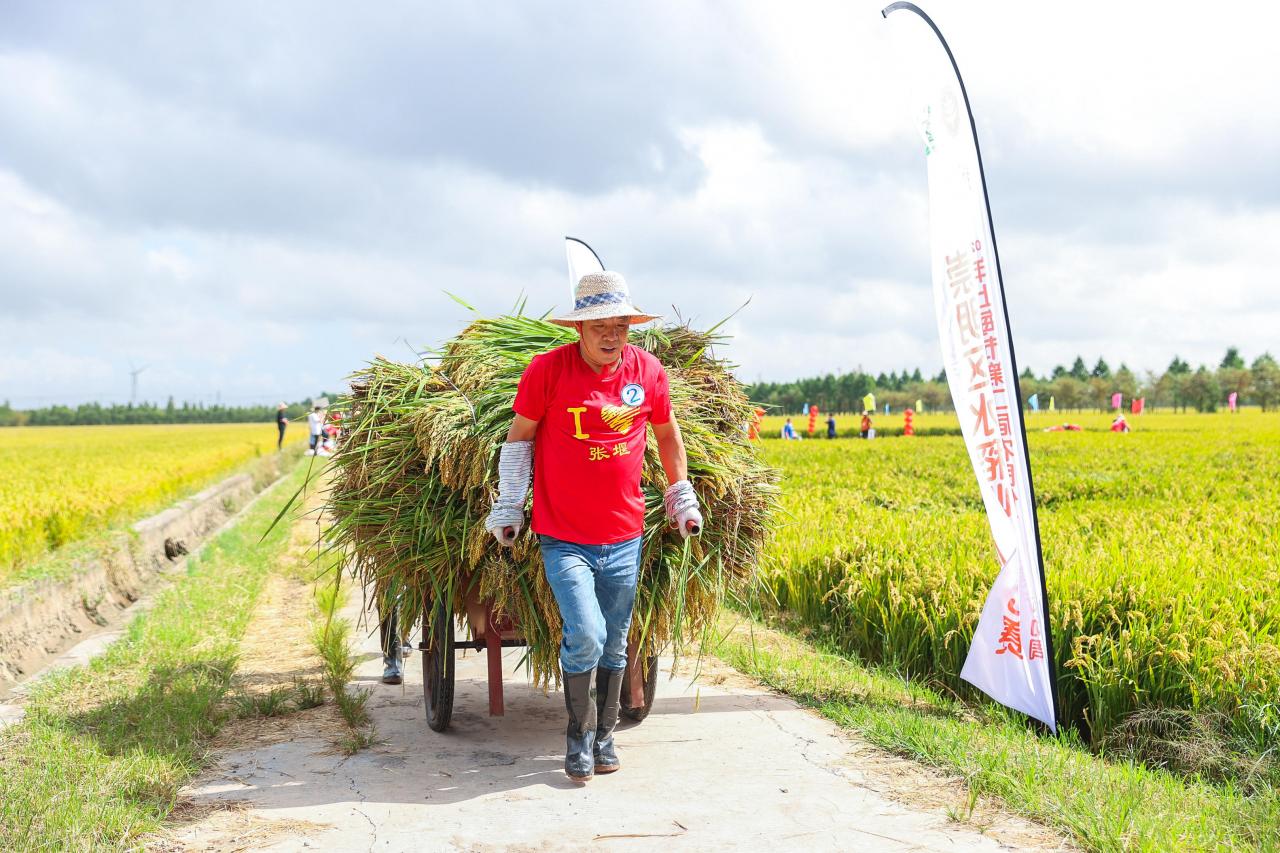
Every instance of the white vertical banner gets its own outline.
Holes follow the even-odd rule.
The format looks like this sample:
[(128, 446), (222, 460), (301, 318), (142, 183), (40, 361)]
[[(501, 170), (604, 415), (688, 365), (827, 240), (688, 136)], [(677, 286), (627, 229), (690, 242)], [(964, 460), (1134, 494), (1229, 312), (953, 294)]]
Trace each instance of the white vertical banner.
[(1056, 731), (1055, 694), (1042, 562), (1016, 369), (976, 135), (966, 93), (949, 48), (930, 18), (911, 3), (894, 3), (883, 11), (893, 33), (895, 50), (922, 138), (928, 173), (932, 278), (936, 316), (949, 385), (993, 534), (1000, 570), (984, 606), (961, 676), (996, 700), (1037, 719)]
[(603, 272), (604, 268), (602, 261), (590, 246), (580, 239), (572, 237), (566, 237), (566, 248), (569, 276), (570, 305), (572, 309), (576, 295), (576, 287), (582, 276), (589, 274)]

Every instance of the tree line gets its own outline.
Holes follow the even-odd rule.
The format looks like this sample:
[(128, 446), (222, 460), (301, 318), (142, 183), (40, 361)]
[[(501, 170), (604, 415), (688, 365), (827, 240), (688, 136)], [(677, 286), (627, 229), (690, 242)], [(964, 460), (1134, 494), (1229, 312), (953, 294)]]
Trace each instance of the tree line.
[[(1136, 372), (1122, 362), (1114, 371), (1101, 356), (1091, 369), (1080, 355), (1070, 366), (1056, 365), (1049, 373), (1037, 376), (1029, 367), (1018, 378), (1025, 406), (1032, 395), (1037, 395), (1041, 410), (1047, 408), (1052, 397), (1056, 409), (1110, 411), (1113, 393), (1122, 393), (1127, 407), (1133, 398), (1144, 397), (1146, 407), (1211, 412), (1226, 406), (1229, 393), (1237, 393), (1239, 405), (1259, 405), (1265, 412), (1280, 403), (1280, 363), (1268, 352), (1247, 363), (1236, 347), (1230, 347), (1215, 369), (1203, 364), (1193, 370), (1190, 364), (1176, 355), (1165, 370)], [(815, 404), (823, 411), (860, 412), (865, 394), (874, 393), (879, 408), (887, 404), (895, 411), (921, 404), (925, 411), (951, 410), (953, 406), (944, 370), (928, 379), (919, 371), (873, 375), (859, 371), (781, 382), (758, 382), (746, 387), (751, 399), (786, 413), (799, 412), (804, 404)]]
[(926, 380), (918, 367), (912, 372), (873, 375), (859, 371), (801, 379), (789, 382), (758, 382), (747, 386), (747, 394), (753, 401), (786, 413), (799, 412), (804, 404), (815, 404), (824, 412), (851, 412), (862, 410), (863, 398), (869, 393), (875, 394), (878, 407), (888, 403), (894, 411), (915, 406), (918, 399), (926, 412), (952, 408), (951, 396), (944, 372)]
[[(1165, 370), (1136, 372), (1123, 363), (1113, 371), (1101, 356), (1090, 369), (1081, 355), (1068, 367), (1059, 365), (1039, 377), (1028, 367), (1018, 378), (1024, 404), (1035, 394), (1043, 410), (1052, 396), (1057, 410), (1110, 410), (1112, 393), (1120, 392), (1127, 403), (1136, 397), (1145, 397), (1146, 407), (1211, 412), (1225, 406), (1229, 393), (1237, 393), (1239, 405), (1259, 405), (1265, 412), (1280, 403), (1280, 365), (1270, 353), (1263, 353), (1247, 363), (1236, 347), (1230, 347), (1215, 369), (1203, 364), (1193, 370), (1190, 364), (1176, 355)], [(873, 375), (859, 371), (781, 382), (759, 382), (746, 386), (750, 399), (785, 413), (799, 412), (804, 404), (816, 404), (823, 411), (860, 412), (865, 394), (875, 393), (878, 408), (888, 404), (894, 412), (919, 404), (927, 413), (954, 408), (944, 370), (928, 378), (919, 369)], [(171, 396), (164, 406), (150, 401), (137, 404), (84, 403), (74, 406), (59, 405), (27, 410), (12, 409), (8, 401), (0, 403), (0, 426), (21, 426), (264, 422), (272, 420), (276, 410), (272, 405), (232, 406), (185, 402), (177, 404)], [(286, 414), (291, 420), (303, 416), (311, 407), (307, 400), (289, 403)]]
[[(0, 426), (59, 426), (268, 422), (273, 421), (277, 410), (274, 404), (238, 406), (184, 402), (178, 405), (171, 396), (163, 406), (153, 402), (121, 404), (82, 403), (76, 406), (57, 405), (41, 408), (22, 410), (12, 408), (8, 400), (0, 404)], [(288, 403), (285, 416), (293, 420), (303, 416), (312, 408), (309, 400)]]

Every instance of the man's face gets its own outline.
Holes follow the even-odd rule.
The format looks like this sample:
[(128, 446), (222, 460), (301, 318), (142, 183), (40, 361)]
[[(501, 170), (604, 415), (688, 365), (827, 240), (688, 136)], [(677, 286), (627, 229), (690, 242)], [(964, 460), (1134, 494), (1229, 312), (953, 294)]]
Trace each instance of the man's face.
[(577, 324), (585, 356), (589, 362), (600, 365), (612, 364), (620, 357), (623, 347), (626, 342), (630, 324), (627, 316), (597, 320), (584, 321)]

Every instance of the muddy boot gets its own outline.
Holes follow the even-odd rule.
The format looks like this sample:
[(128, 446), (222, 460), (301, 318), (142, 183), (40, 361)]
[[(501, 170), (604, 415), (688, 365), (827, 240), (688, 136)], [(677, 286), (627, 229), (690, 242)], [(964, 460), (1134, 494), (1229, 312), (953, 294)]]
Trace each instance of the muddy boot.
[(596, 727), (596, 702), (593, 693), (595, 674), (593, 670), (579, 674), (563, 673), (565, 700), (569, 717), (565, 763), (565, 773), (574, 781), (585, 782), (594, 776), (594, 762), (593, 749)]
[(618, 719), (620, 704), (620, 696), (625, 670), (610, 670), (600, 667), (597, 671), (597, 683), (596, 703), (598, 719), (594, 747), (594, 771), (599, 774), (612, 773), (621, 768), (615, 749), (613, 732)]

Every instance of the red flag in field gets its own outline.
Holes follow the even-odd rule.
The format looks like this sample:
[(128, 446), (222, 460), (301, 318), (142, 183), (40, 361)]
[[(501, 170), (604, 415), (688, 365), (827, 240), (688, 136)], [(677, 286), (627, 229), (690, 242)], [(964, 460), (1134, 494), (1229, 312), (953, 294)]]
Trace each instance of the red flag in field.
[(1238, 392), (1230, 392), (1228, 399), (1228, 406), (1230, 411), (1234, 413), (1237, 411)]

